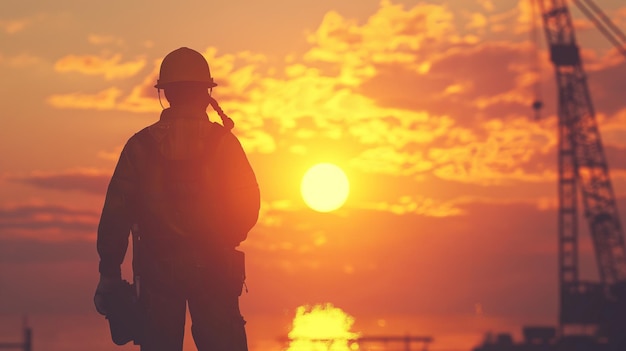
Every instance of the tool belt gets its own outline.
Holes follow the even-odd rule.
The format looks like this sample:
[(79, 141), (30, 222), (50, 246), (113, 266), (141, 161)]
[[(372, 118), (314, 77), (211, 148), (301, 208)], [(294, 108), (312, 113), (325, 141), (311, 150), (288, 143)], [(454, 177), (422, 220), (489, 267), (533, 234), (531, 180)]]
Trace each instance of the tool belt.
[[(145, 239), (142, 246), (137, 245), (134, 254), (137, 259), (133, 261), (134, 266), (135, 280), (139, 278), (151, 286), (156, 283), (163, 287), (170, 286), (186, 286), (189, 282), (207, 280), (219, 285), (230, 294), (240, 296), (244, 288), (246, 276), (245, 267), (245, 253), (234, 248), (228, 249), (217, 248), (205, 250), (200, 244), (194, 245), (187, 243), (180, 245), (172, 245), (170, 251), (154, 250), (147, 248)], [(139, 295), (143, 294), (140, 290)]]

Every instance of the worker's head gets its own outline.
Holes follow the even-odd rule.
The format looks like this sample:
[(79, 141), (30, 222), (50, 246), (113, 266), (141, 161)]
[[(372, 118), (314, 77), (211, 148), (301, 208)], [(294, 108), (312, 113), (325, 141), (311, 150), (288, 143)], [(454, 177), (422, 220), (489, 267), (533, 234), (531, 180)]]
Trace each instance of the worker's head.
[(160, 69), (159, 77), (155, 86), (158, 89), (163, 89), (166, 97), (171, 106), (182, 105), (202, 106), (207, 107), (209, 103), (209, 90), (218, 85), (214, 81), (211, 75), (208, 63), (200, 53), (184, 46), (169, 53), (163, 60)]

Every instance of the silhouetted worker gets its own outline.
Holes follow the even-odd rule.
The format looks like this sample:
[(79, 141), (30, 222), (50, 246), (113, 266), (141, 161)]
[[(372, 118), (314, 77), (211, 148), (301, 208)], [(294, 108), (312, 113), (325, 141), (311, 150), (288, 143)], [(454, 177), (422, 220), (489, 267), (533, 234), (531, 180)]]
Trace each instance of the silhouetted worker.
[[(210, 95), (215, 84), (206, 61), (200, 53), (184, 47), (167, 54), (162, 63), (156, 89), (162, 89), (171, 106), (162, 111), (159, 121), (135, 134), (125, 145), (109, 185), (98, 229), (97, 247), (100, 258), (100, 279), (94, 299), (98, 311), (110, 320), (120, 313), (120, 306), (112, 296), (122, 283), (120, 268), (128, 246), (129, 232), (132, 232), (134, 285), (138, 289), (139, 327), (131, 338), (144, 351), (181, 351), (187, 303), (191, 316), (193, 337), (199, 351), (246, 351), (247, 344), (243, 318), (240, 313), (238, 300), (244, 283), (243, 253), (235, 249), (247, 236), (249, 230), (257, 223), (259, 208), (259, 192), (256, 178), (239, 141), (230, 131), (233, 124)], [(210, 103), (218, 113), (224, 125), (209, 121), (206, 110)]]

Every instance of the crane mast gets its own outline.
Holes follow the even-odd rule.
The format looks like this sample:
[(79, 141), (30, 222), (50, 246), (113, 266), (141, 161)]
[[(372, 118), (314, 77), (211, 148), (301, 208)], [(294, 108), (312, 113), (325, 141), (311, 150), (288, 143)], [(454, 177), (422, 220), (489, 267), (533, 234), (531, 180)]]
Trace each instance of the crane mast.
[[(562, 335), (573, 329), (603, 329), (612, 317), (608, 317), (617, 305), (616, 300), (623, 299), (623, 287), (626, 280), (626, 249), (608, 168), (582, 63), (579, 47), (576, 40), (572, 18), (565, 0), (538, 0), (543, 20), (544, 30), (556, 76), (558, 92), (558, 185), (559, 208), (558, 212), (560, 305), (559, 327)], [(599, 282), (581, 281), (579, 276), (578, 209), (579, 201), (583, 206), (584, 214), (589, 228), (599, 273)]]
[[(609, 175), (609, 171), (581, 58), (580, 50), (576, 40), (573, 22), (566, 0), (532, 0), (538, 3), (552, 63), (554, 67), (558, 92), (558, 252), (560, 302), (557, 328), (544, 326), (527, 326), (523, 328), (524, 341), (519, 344), (512, 343), (510, 334), (501, 334), (495, 339), (487, 337), (482, 345), (472, 351), (626, 351), (626, 248), (615, 197)], [(598, 281), (580, 280), (579, 261), (579, 203), (582, 208), (588, 226), (599, 275)], [(618, 51), (626, 56), (626, 37), (591, 0), (572, 0), (587, 16), (595, 11), (600, 19), (590, 18), (616, 47)], [(539, 110), (543, 104), (539, 99), (533, 103), (534, 110)], [(623, 43), (611, 36), (610, 31), (616, 33)]]

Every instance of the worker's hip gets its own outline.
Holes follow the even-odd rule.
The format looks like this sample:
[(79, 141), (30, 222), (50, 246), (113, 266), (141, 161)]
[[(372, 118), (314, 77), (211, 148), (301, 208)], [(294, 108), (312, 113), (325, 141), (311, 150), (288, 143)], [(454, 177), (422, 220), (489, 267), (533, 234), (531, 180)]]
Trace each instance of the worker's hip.
[(135, 273), (135, 281), (139, 281), (140, 295), (142, 284), (154, 289), (177, 294), (186, 294), (193, 290), (201, 289), (217, 295), (234, 296), (241, 295), (246, 276), (245, 269), (245, 254), (239, 250), (230, 249), (210, 253), (205, 256), (188, 254), (188, 255), (157, 256), (143, 255), (141, 263)]

